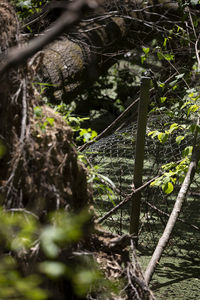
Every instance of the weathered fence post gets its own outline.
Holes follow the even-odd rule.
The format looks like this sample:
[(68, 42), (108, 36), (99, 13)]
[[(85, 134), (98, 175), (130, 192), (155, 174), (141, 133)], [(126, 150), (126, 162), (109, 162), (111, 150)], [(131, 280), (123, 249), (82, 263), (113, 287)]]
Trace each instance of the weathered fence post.
[[(143, 165), (144, 157), (145, 138), (146, 132), (147, 116), (148, 112), (148, 108), (150, 93), (150, 77), (144, 75), (141, 79), (140, 98), (138, 115), (137, 130), (136, 147), (135, 156), (134, 177), (134, 181), (133, 181), (135, 189), (139, 188), (142, 184)], [(141, 192), (137, 192), (139, 193), (134, 194), (132, 199), (132, 203), (130, 223), (130, 232), (135, 238), (135, 243), (137, 247), (138, 240), (139, 222), (140, 214), (141, 196)]]

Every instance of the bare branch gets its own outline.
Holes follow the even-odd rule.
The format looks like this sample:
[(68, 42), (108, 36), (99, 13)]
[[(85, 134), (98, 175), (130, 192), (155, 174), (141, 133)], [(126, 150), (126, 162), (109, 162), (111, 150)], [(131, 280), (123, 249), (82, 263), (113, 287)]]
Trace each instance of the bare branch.
[(133, 192), (129, 195), (117, 205), (108, 212), (102, 217), (96, 220), (96, 224), (100, 224), (101, 223), (110, 216), (117, 210), (132, 199), (133, 195), (139, 192), (145, 188), (152, 183), (155, 179), (159, 177), (160, 176), (157, 176), (145, 183), (141, 186), (135, 190), (133, 190)]

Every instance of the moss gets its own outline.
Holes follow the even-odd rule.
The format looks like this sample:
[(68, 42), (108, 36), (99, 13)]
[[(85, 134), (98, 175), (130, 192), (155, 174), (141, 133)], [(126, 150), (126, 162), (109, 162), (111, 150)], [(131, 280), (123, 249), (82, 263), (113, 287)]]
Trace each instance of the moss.
[[(194, 259), (187, 256), (185, 252), (180, 255), (179, 253), (177, 256), (171, 256), (166, 254), (161, 260), (158, 266), (151, 282), (150, 287), (154, 294), (157, 300), (189, 300), (195, 300), (199, 299), (200, 283), (200, 260), (198, 256)], [(145, 269), (151, 257), (150, 255), (146, 256), (142, 254), (139, 258), (144, 270)]]

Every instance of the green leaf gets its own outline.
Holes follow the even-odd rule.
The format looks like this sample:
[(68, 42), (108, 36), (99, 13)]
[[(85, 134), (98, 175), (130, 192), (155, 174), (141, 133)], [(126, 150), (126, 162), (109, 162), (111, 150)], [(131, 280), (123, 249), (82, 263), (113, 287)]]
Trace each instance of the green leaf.
[(150, 48), (143, 47), (142, 49), (146, 56), (149, 52), (150, 50)]
[(182, 152), (182, 157), (186, 157), (192, 154), (193, 148), (193, 146), (187, 146)]
[(163, 43), (163, 47), (166, 48), (167, 43), (168, 39), (169, 38), (165, 38)]
[(146, 57), (147, 56), (143, 55), (141, 57), (141, 64), (143, 64), (146, 59)]
[(63, 263), (55, 261), (45, 261), (41, 263), (40, 262), (39, 268), (41, 272), (46, 274), (48, 277), (53, 278), (58, 278), (63, 275), (64, 275), (66, 271), (66, 267)]
[(162, 60), (164, 58), (162, 53), (161, 52), (157, 52), (157, 56), (159, 60)]
[(174, 77), (178, 78), (176, 79), (181, 79), (185, 74), (186, 73), (181, 73), (183, 74), (180, 74)]
[(161, 82), (159, 82), (159, 87), (164, 88), (165, 87), (165, 83)]
[(159, 133), (158, 136), (158, 138), (161, 143), (165, 143), (167, 141), (169, 134), (165, 133)]
[(169, 53), (163, 55), (165, 60), (169, 61), (174, 60), (174, 55), (172, 54), (167, 54)]
[(196, 112), (199, 108), (199, 106), (195, 104), (193, 105), (191, 105), (188, 110), (187, 113), (187, 115), (188, 117), (191, 112)]
[(164, 103), (166, 101), (167, 97), (160, 97), (161, 104), (162, 103)]
[(159, 135), (161, 133), (159, 131), (155, 130), (154, 131), (150, 131), (148, 134), (148, 136), (151, 136), (151, 134), (153, 138)]
[(41, 245), (45, 253), (48, 257), (54, 258), (58, 255), (60, 247), (56, 244), (56, 242), (64, 240), (64, 234), (62, 229), (58, 227), (56, 227), (49, 225), (42, 231), (41, 238)]
[(49, 125), (53, 127), (54, 125), (55, 119), (53, 118), (47, 117), (46, 120), (47, 121)]
[(200, 133), (200, 125), (194, 124), (193, 124), (189, 126), (189, 129), (193, 134), (196, 130), (196, 132)]
[(177, 81), (177, 79), (169, 83), (169, 86), (172, 87), (176, 85)]
[(173, 185), (170, 181), (162, 185), (162, 190), (165, 192), (163, 193), (169, 194), (174, 190), (174, 186)]
[(96, 131), (92, 130), (91, 139), (93, 139), (98, 135)]
[(175, 130), (179, 128), (179, 125), (177, 123), (173, 123), (170, 127), (169, 131), (167, 132), (171, 133)]
[(162, 176), (158, 178), (149, 185), (151, 186), (160, 186), (162, 183), (162, 179), (163, 177)]
[(182, 143), (180, 142), (186, 137), (182, 136), (178, 136), (177, 138), (176, 136), (176, 143), (178, 144)]
[(38, 116), (38, 118), (43, 116), (42, 109), (40, 106), (36, 106), (35, 108), (34, 106), (34, 114), (37, 118)]
[(105, 176), (101, 174), (98, 174), (98, 177), (103, 179), (104, 182), (109, 184), (114, 190), (116, 187), (112, 180)]

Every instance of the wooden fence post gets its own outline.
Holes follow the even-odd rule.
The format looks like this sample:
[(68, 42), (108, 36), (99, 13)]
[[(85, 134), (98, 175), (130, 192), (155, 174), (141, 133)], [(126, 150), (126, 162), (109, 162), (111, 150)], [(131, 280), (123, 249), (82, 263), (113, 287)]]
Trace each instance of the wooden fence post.
[[(136, 189), (142, 186), (143, 163), (144, 159), (144, 154), (145, 140), (147, 120), (148, 108), (149, 101), (150, 95), (150, 83), (151, 77), (143, 75), (141, 79), (140, 98), (138, 115), (137, 130), (136, 146), (135, 155), (134, 178), (134, 188)], [(132, 199), (132, 203), (130, 223), (130, 234), (134, 235), (135, 244), (137, 247), (138, 241), (139, 222), (140, 214), (141, 196), (141, 192), (137, 192), (139, 193), (134, 194)]]

